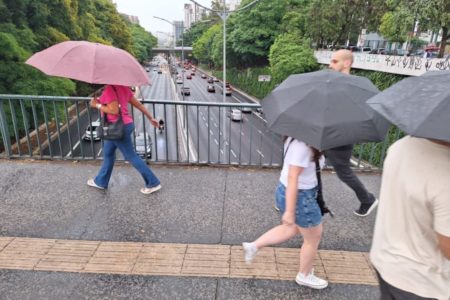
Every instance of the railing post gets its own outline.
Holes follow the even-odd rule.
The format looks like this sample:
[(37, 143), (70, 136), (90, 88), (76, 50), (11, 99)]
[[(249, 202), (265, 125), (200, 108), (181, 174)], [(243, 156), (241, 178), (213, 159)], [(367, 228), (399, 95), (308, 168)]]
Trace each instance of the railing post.
[(3, 142), (5, 149), (6, 154), (7, 152), (8, 158), (10, 158), (12, 154), (11, 145), (8, 126), (6, 119), (6, 115), (3, 104), (3, 101), (0, 101), (0, 128), (3, 139)]

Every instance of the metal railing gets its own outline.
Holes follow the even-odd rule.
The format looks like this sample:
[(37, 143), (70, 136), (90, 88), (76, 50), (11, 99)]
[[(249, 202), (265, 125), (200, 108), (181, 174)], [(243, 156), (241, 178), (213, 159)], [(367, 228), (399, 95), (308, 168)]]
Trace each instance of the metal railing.
[[(268, 130), (259, 104), (198, 102), (190, 101), (142, 100), (148, 110), (156, 117), (165, 120), (165, 127), (162, 131), (152, 126), (140, 111), (132, 108), (131, 113), (134, 119), (135, 129), (132, 139), (138, 154), (145, 160), (158, 163), (220, 165), (241, 165), (265, 167), (279, 167), (282, 162), (282, 138)], [(60, 97), (17, 95), (0, 95), (0, 158), (25, 158), (59, 160), (102, 160), (103, 142), (96, 138), (95, 127), (99, 117), (97, 110), (89, 107), (89, 97)], [(388, 146), (402, 134), (394, 127), (384, 142), (356, 145), (354, 153), (354, 166), (362, 169), (371, 170), (381, 166)], [(116, 154), (118, 160), (124, 160), (119, 150)]]

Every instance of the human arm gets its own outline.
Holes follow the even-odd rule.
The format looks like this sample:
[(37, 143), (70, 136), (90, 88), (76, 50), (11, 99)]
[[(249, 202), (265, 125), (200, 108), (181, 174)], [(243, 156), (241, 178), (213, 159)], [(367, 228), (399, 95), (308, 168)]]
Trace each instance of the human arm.
[(90, 102), (90, 106), (94, 108), (96, 108), (100, 111), (104, 113), (114, 115), (118, 115), (119, 113), (119, 104), (117, 100), (115, 100), (106, 104), (102, 104), (96, 99), (98, 98), (92, 98)]
[(154, 127), (159, 127), (159, 123), (158, 122), (148, 111), (143, 104), (139, 101), (133, 96), (130, 101), (130, 104), (135, 107), (143, 113), (144, 113)]
[(305, 168), (293, 165), (289, 165), (288, 174), (287, 186), (286, 191), (286, 208), (285, 212), (282, 217), (282, 223), (286, 225), (291, 225), (295, 224), (295, 218), (296, 206), (298, 191), (298, 178), (303, 170)]
[(450, 260), (450, 237), (442, 235), (438, 233), (437, 232), (438, 243), (440, 250), (445, 257), (449, 260)]

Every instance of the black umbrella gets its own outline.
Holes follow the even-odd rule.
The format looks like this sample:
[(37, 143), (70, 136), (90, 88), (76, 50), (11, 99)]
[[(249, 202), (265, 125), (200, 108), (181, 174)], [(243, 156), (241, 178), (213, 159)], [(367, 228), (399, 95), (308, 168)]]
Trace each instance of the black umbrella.
[(262, 100), (262, 106), (266, 116), (269, 129), (279, 134), (296, 138), (320, 150), (330, 149), (335, 147), (363, 142), (383, 140), (389, 128), (389, 123), (366, 104), (367, 100), (378, 93), (378, 89), (366, 78), (358, 76), (349, 75), (327, 70), (310, 73), (291, 75)]
[(410, 77), (403, 80), (380, 93), (368, 101), (368, 105), (381, 114), (398, 127), (410, 135), (419, 137), (436, 139), (450, 141), (450, 71), (432, 71), (418, 77)]

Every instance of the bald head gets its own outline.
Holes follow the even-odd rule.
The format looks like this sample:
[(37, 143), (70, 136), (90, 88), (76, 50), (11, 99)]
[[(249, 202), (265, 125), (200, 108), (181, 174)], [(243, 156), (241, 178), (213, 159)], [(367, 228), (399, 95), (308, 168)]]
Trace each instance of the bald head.
[(330, 68), (336, 71), (341, 72), (347, 74), (349, 74), (353, 61), (353, 55), (351, 51), (343, 49), (337, 51), (332, 55), (329, 67)]

